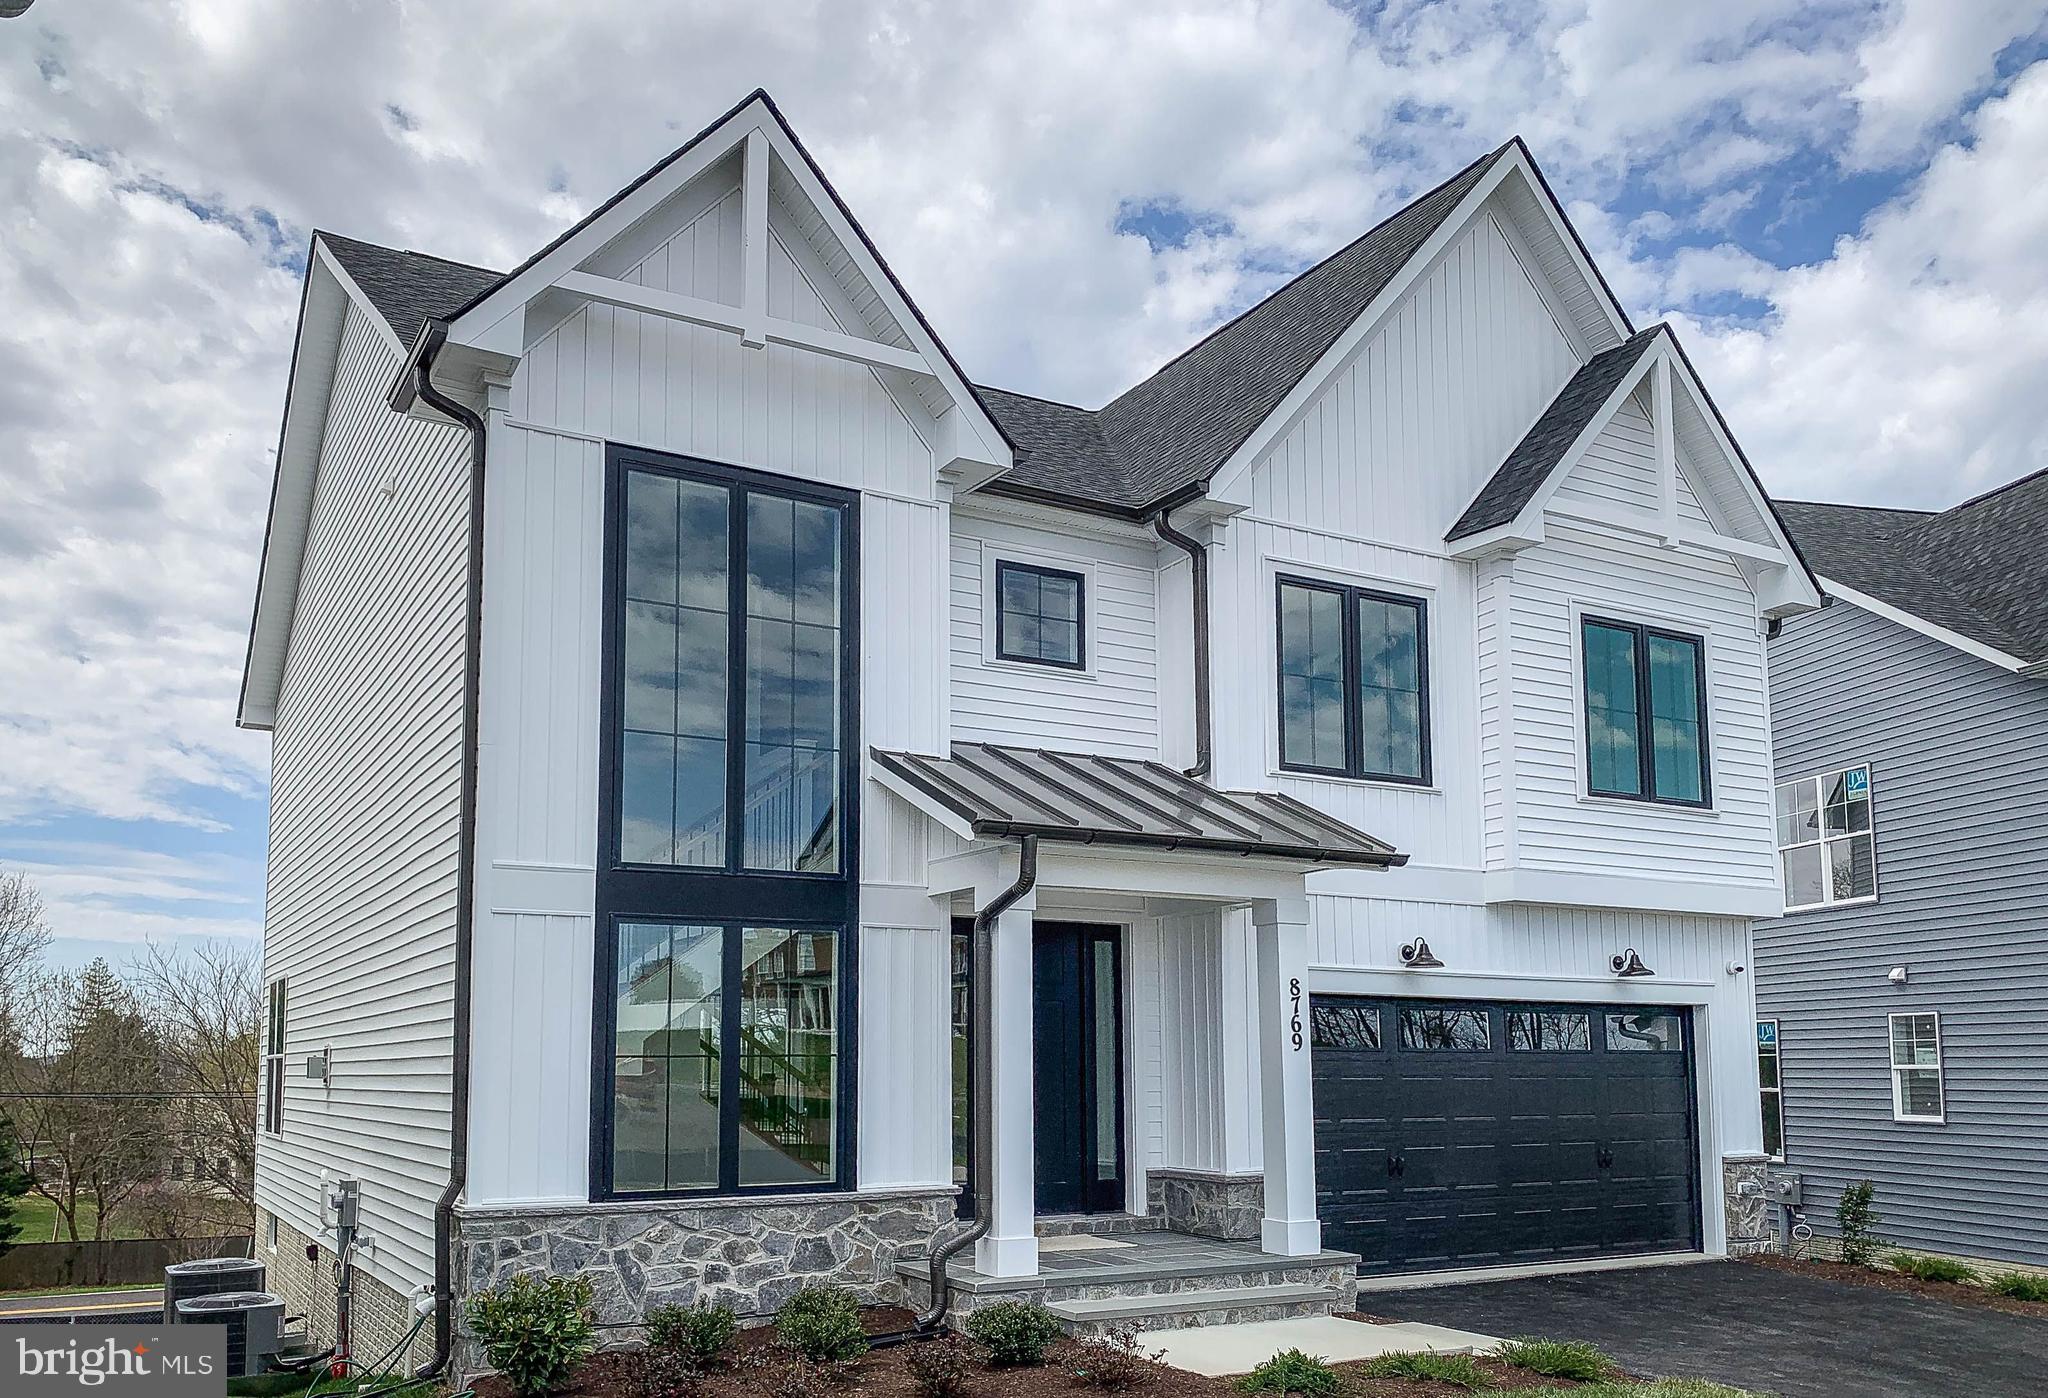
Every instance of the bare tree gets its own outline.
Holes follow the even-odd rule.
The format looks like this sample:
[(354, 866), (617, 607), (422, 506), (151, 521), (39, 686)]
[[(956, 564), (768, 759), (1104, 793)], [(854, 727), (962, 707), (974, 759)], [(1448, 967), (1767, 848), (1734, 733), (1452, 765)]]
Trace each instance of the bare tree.
[(137, 1190), (160, 1175), (165, 1151), (164, 1098), (160, 1082), (160, 1057), (151, 1026), (132, 993), (103, 961), (97, 960), (79, 972), (43, 973), (33, 978), (18, 1003), (15, 1024), (21, 1051), (0, 1055), (0, 1085), (16, 1127), (33, 1156), (34, 1191), (53, 1203), (71, 1240), (103, 1237), (115, 1211)]
[(248, 945), (218, 941), (167, 948), (156, 943), (131, 967), (131, 980), (151, 1028), (160, 1063), (160, 1080), (166, 1095), (167, 1127), (195, 1161), (195, 1180), (218, 1197), (232, 1200), (251, 1220), (262, 994), (257, 949)]
[(36, 885), (23, 873), (0, 873), (0, 1055), (19, 1051), (19, 1036), (14, 1027), (14, 1011), (39, 964), (49, 940), (42, 899)]

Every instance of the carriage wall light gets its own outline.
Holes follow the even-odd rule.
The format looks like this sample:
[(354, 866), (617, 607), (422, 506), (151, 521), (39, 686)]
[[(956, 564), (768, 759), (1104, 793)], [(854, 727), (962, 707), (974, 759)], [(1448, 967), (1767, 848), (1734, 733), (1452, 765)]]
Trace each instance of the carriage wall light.
[(1625, 978), (1645, 977), (1654, 975), (1653, 970), (1645, 965), (1634, 948), (1626, 948), (1623, 953), (1610, 957), (1610, 968), (1615, 976)]
[(1404, 967), (1410, 969), (1423, 969), (1440, 968), (1445, 964), (1433, 954), (1425, 939), (1419, 937), (1412, 942), (1404, 944), (1400, 949), (1399, 956)]

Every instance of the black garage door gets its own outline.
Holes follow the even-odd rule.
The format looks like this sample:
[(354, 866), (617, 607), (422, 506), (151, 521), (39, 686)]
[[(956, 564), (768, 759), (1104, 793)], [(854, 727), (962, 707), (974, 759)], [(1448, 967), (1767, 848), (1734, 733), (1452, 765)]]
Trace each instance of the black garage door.
[(1316, 996), (1311, 1005), (1318, 1203), (1325, 1246), (1359, 1253), (1364, 1273), (1501, 1265), (1698, 1248), (1699, 1234), (1690, 1014), (1683, 1008), (1542, 1005)]

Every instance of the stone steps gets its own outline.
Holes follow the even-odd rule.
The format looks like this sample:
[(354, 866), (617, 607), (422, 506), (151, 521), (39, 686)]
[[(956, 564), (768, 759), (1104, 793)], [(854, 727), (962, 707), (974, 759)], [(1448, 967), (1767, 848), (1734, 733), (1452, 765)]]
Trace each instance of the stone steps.
[(1052, 1301), (1047, 1306), (1075, 1336), (1097, 1336), (1123, 1326), (1147, 1330), (1279, 1320), (1326, 1314), (1344, 1300), (1339, 1288), (1289, 1282), (1272, 1284), (1201, 1289), (1142, 1296), (1110, 1296)]

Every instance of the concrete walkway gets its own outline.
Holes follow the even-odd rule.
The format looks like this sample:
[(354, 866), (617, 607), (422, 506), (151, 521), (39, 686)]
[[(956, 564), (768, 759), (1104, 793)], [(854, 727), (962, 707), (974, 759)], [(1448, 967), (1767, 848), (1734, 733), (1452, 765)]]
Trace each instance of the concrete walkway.
[(1211, 1377), (1247, 1373), (1278, 1353), (1294, 1348), (1332, 1362), (1372, 1359), (1388, 1353), (1428, 1350), (1443, 1353), (1475, 1353), (1489, 1350), (1498, 1342), (1490, 1336), (1421, 1323), (1369, 1324), (1327, 1315), (1251, 1323), (1190, 1327), (1139, 1332), (1140, 1345), (1148, 1352), (1161, 1352), (1165, 1364)]

